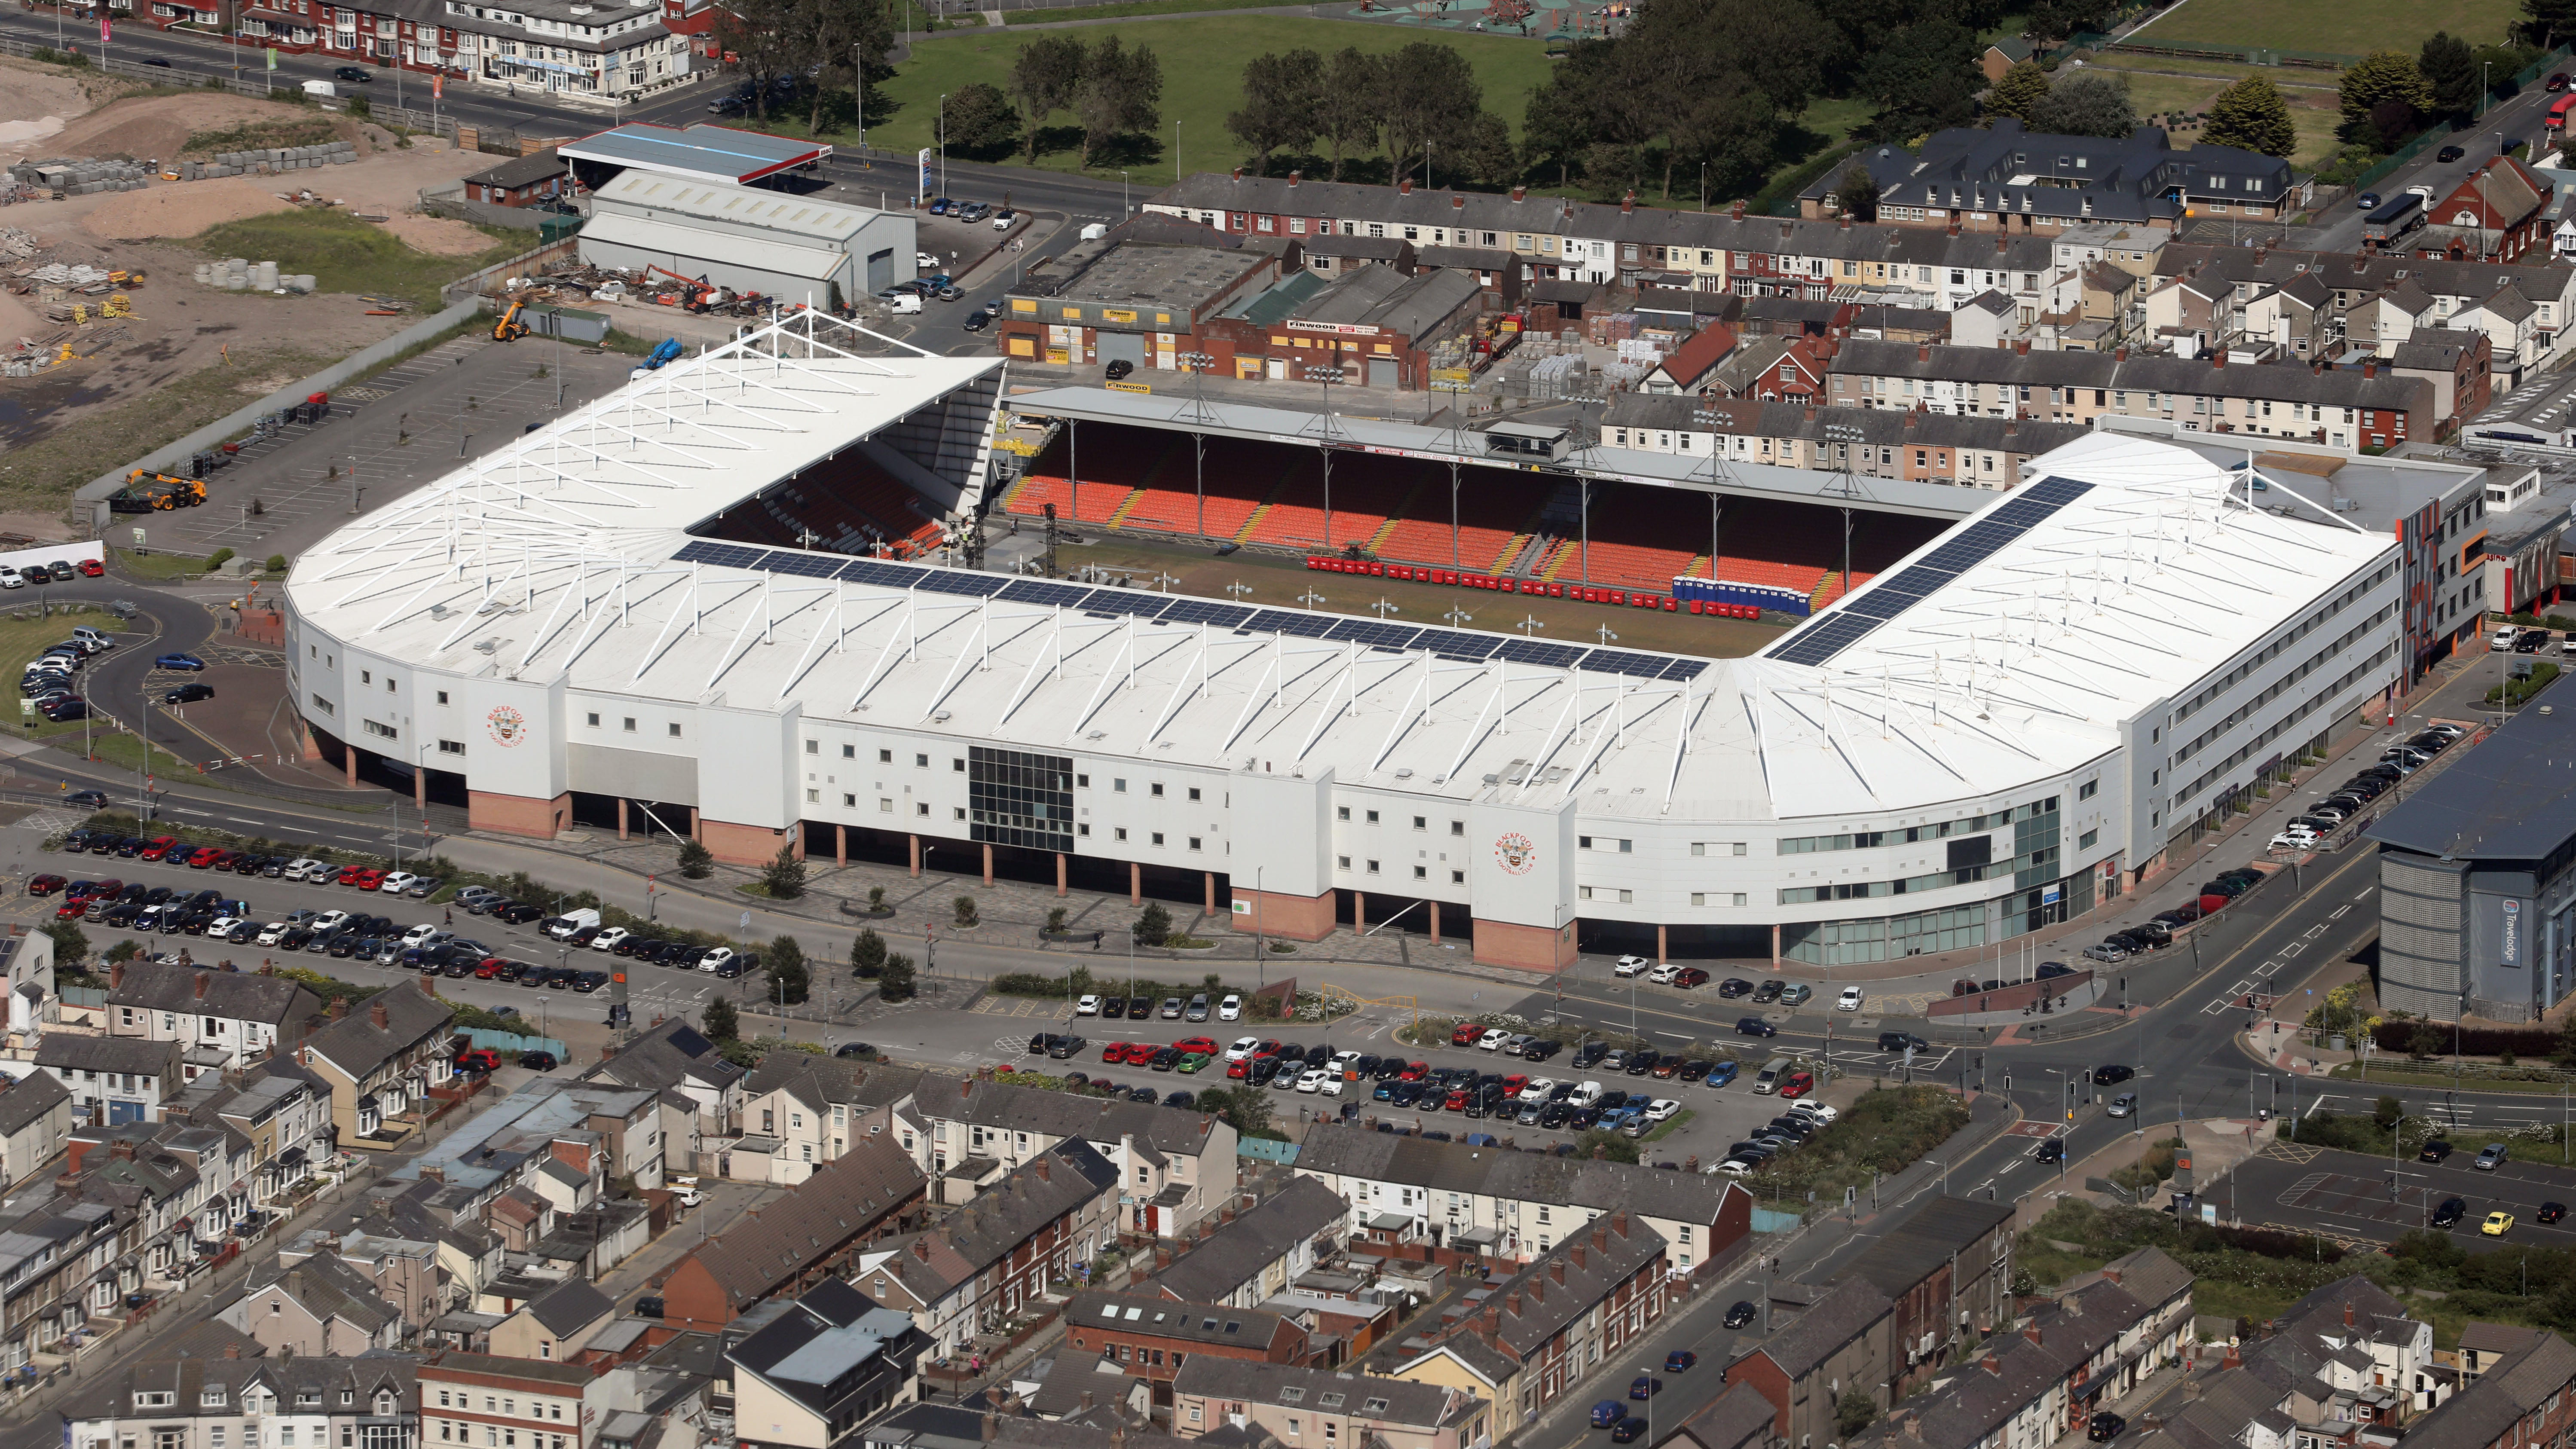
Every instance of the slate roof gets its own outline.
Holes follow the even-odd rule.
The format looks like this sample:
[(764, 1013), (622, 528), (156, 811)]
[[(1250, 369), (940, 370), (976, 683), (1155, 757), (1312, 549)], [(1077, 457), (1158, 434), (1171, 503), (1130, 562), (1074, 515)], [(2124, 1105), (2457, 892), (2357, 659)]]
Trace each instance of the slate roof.
[(1868, 1280), (1891, 1299), (1901, 1297), (2013, 1218), (2013, 1205), (1949, 1196), (1933, 1197), (1902, 1220), (1885, 1229), (1868, 1249), (1844, 1267), (1844, 1274)]
[(1152, 1278), (1153, 1285), (1172, 1298), (1194, 1303), (1218, 1302), (1303, 1241), (1310, 1241), (1352, 1214), (1348, 1204), (1318, 1180), (1300, 1176), (1280, 1192), (1244, 1212)]
[(2511, 1353), (2524, 1347), (2546, 1331), (2540, 1329), (2478, 1321), (2472, 1321), (2464, 1326), (2459, 1338), (2459, 1348), (2491, 1355)]
[(334, 1252), (317, 1252), (281, 1268), (274, 1257), (264, 1260), (263, 1268), (244, 1283), (244, 1298), (274, 1287), (321, 1321), (342, 1318), (371, 1339), (401, 1318), (398, 1310), (381, 1296), (377, 1285), (368, 1275), (340, 1260)]
[[(887, 1239), (882, 1246), (892, 1254), (880, 1271), (896, 1271), (923, 1302), (936, 1302), (959, 1284), (976, 1277), (1043, 1228), (1118, 1186), (1118, 1167), (1079, 1138), (1063, 1141), (1009, 1173), (924, 1233)], [(927, 1242), (934, 1250), (928, 1262), (910, 1250), (915, 1241)]]
[(127, 963), (106, 997), (106, 1005), (265, 1023), (287, 1035), (323, 1010), (324, 1003), (315, 993), (292, 978), (136, 961)]
[(2069, 1279), (2065, 1287), (2077, 1291), (2097, 1281), (2113, 1281), (2145, 1306), (2158, 1307), (2191, 1288), (2193, 1280), (2191, 1273), (2153, 1245), (2135, 1250), (2107, 1264), (2101, 1269)]
[(565, 172), (566, 166), (553, 147), (548, 147), (540, 151), (507, 160), (463, 179), (466, 186), (485, 185), (514, 188), (531, 184)]
[(2532, 296), (2566, 296), (2573, 275), (2565, 266), (2253, 248), (2176, 242), (2163, 247), (2156, 264), (2158, 276), (2170, 277), (2196, 271), (2208, 286), (2265, 280), (2277, 285), (2311, 273), (2352, 302), (2412, 283), (2411, 294), (2427, 303), (2433, 295), (2450, 296), (2466, 304), (2488, 296), (2507, 284), (2519, 286)]
[(1247, 1352), (1265, 1352), (1291, 1332), (1302, 1338), (1304, 1331), (1277, 1312), (1184, 1303), (1150, 1294), (1091, 1291), (1074, 1294), (1061, 1320), (1068, 1332), (1085, 1328), (1189, 1341)]
[[(2204, 143), (2177, 151), (2162, 128), (2142, 125), (2123, 138), (2100, 138), (2031, 132), (2016, 118), (2003, 117), (1986, 129), (1954, 128), (1936, 132), (1912, 152), (1890, 144), (1865, 149), (1857, 157), (1880, 185), (1879, 205), (2016, 212), (2027, 216), (2104, 221), (2176, 220), (2188, 201), (2207, 199), (2278, 201), (2289, 190), (2295, 176), (2286, 161), (2250, 151)], [(1841, 172), (1832, 170), (1801, 191), (1801, 200), (1823, 200), (1836, 192)]]
[(1484, 1399), (1439, 1385), (1203, 1355), (1192, 1355), (1174, 1380), (1174, 1394), (1301, 1408), (1329, 1414), (1341, 1413), (1417, 1430), (1444, 1426), (1484, 1407)]
[(2036, 1312), (2024, 1332), (2001, 1335), (1931, 1397), (1910, 1408), (1919, 1422), (1910, 1428), (1895, 1421), (1879, 1436), (1886, 1442), (1922, 1443), (1928, 1449), (1969, 1449), (1988, 1440), (2023, 1410), (2115, 1342), (2122, 1333), (2145, 1318), (2151, 1311), (2117, 1284), (2098, 1282)]
[(824, 1416), (868, 1382), (855, 1376), (873, 1360), (900, 1374), (920, 1350), (910, 1316), (884, 1308), (840, 1278), (826, 1276), (794, 1303), (732, 1348), (727, 1356), (734, 1363)]
[(14, 1134), (43, 1118), (56, 1107), (68, 1103), (70, 1096), (68, 1088), (50, 1072), (35, 1072), (0, 1089), (0, 1134)]
[[(1481, 1346), (1498, 1353), (1514, 1370), (1569, 1329), (1642, 1268), (1662, 1260), (1667, 1246), (1659, 1233), (1622, 1215), (1611, 1215), (1560, 1242), (1502, 1283), (1489, 1285), (1489, 1293), (1434, 1344), (1432, 1348)], [(1427, 1351), (1407, 1351), (1400, 1345), (1372, 1356), (1382, 1373), (1423, 1356)], [(1490, 1312), (1494, 1327), (1485, 1326)]]
[(2364, 832), (2381, 846), (2467, 862), (2539, 861), (2558, 851), (2576, 830), (2569, 822), (2576, 819), (2576, 712), (2523, 710), (2514, 714), (2476, 749), (2444, 770), (2444, 789), (2411, 792)]
[[(306, 1037), (299, 1050), (331, 1063), (353, 1081), (362, 1082), (381, 1067), (443, 1029), (454, 1016), (450, 1004), (434, 995), (423, 977), (420, 984), (405, 983), (388, 989), (353, 1006), (348, 1014)], [(372, 1011), (381, 1004), (389, 1018), (386, 1027), (374, 1026)]]
[(2392, 365), (2399, 368), (2451, 373), (2456, 371), (2463, 356), (2488, 340), (2484, 333), (2461, 328), (2417, 328), (2392, 351)]
[(817, 1167), (807, 1181), (700, 1247), (693, 1256), (723, 1290), (736, 1310), (769, 1295), (807, 1264), (867, 1230), (921, 1194), (926, 1181), (910, 1155), (882, 1136), (856, 1142), (840, 1157)]
[(1308, 1132), (1295, 1166), (1299, 1174), (1343, 1176), (1527, 1201), (1563, 1204), (1599, 1213), (1627, 1210), (1644, 1217), (1713, 1225), (1728, 1194), (1743, 1189), (1709, 1178), (1602, 1160), (1566, 1158), (1332, 1126)]
[[(583, 1080), (595, 1080), (667, 1092), (693, 1079), (719, 1091), (744, 1077), (744, 1069), (725, 1059), (700, 1035), (683, 1023), (673, 1022), (653, 1035), (636, 1040), (583, 1073)], [(781, 1052), (779, 1056), (807, 1054)]]
[(1192, 1156), (1204, 1152), (1215, 1118), (1189, 1109), (1091, 1097), (1063, 1092), (925, 1075), (911, 1094), (924, 1118), (1036, 1133), (1057, 1139), (1077, 1137), (1113, 1149), (1131, 1135), (1140, 1147)]
[(2431, 382), (2387, 372), (2372, 378), (2353, 368), (2312, 369), (2307, 363), (2213, 365), (2203, 360), (2140, 354), (2122, 358), (2116, 352), (2037, 351), (1857, 340), (1846, 341), (1827, 366), (1831, 373), (1855, 376), (1886, 376), (2024, 386), (2068, 386), (2219, 397), (2246, 397), (2372, 409), (2411, 410), (2431, 402)]
[[(1610, 398), (1601, 426), (1817, 440), (1848, 440), (1874, 446), (1932, 447), (1979, 450), (2035, 456), (2077, 440), (2092, 431), (2082, 425), (1895, 409), (1824, 408), (1802, 403), (1744, 398), (1705, 399), (1621, 391)], [(1695, 412), (1712, 413), (1716, 422), (1698, 421)]]
[(1890, 1314), (1893, 1301), (1864, 1278), (1848, 1277), (1815, 1301), (1792, 1323), (1746, 1354), (1766, 1356), (1792, 1383), (1812, 1372), (1853, 1340), (1870, 1331)]
[(1715, 1399), (1683, 1422), (1675, 1437), (1688, 1440), (1699, 1449), (1742, 1449), (1767, 1443), (1775, 1424), (1775, 1408), (1753, 1384), (1740, 1382), (1730, 1386)]
[(172, 1041), (150, 1041), (141, 1038), (75, 1035), (63, 1032), (46, 1032), (40, 1037), (33, 1060), (37, 1066), (58, 1071), (74, 1070), (141, 1074), (162, 1079), (174, 1086), (178, 1073), (179, 1043)]
[(616, 1311), (615, 1302), (585, 1279), (573, 1278), (525, 1305), (525, 1310), (543, 1327), (560, 1339)]

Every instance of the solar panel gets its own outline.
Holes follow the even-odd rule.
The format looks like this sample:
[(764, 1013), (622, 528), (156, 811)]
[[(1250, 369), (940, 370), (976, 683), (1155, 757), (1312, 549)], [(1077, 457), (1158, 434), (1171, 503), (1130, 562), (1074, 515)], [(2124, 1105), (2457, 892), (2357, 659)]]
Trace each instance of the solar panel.
[(805, 577), (826, 578), (836, 577), (846, 561), (841, 556), (782, 550), (769, 552), (757, 566), (773, 573)]
[(1414, 638), (1422, 632), (1417, 626), (1391, 624), (1368, 619), (1344, 619), (1332, 627), (1325, 637), (1338, 641), (1355, 642), (1373, 648), (1399, 650), (1409, 645)]
[(1151, 612), (1137, 607), (1134, 593), (1115, 589), (1095, 588), (1088, 592), (1081, 602), (1081, 607), (1087, 612), (1119, 616), (1134, 613)]
[(1257, 611), (1250, 607), (1192, 598), (1177, 599), (1163, 610), (1157, 621), (1164, 624), (1204, 624), (1217, 628), (1232, 630), (1255, 615)]
[(1886, 622), (1897, 617), (2021, 537), (2091, 489), (2091, 484), (2051, 477), (2025, 486), (1981, 517), (1946, 538), (1929, 554), (1809, 623), (1763, 653), (1766, 658), (1820, 666)]
[(1586, 654), (1579, 667), (1590, 672), (1612, 673), (1650, 679), (1659, 677), (1669, 661), (1663, 657), (1604, 649), (1595, 649)]
[(880, 562), (879, 560), (852, 560), (842, 568), (839, 577), (845, 581), (869, 584), (908, 591), (915, 579), (915, 572)]
[(1588, 651), (1577, 647), (1523, 638), (1507, 640), (1498, 652), (1501, 657), (1509, 662), (1551, 667), (1571, 667)]
[(1709, 667), (1708, 661), (1692, 659), (1675, 659), (1668, 661), (1660, 677), (1667, 680), (1694, 680)]
[(1032, 579), (1022, 578), (1010, 582), (998, 596), (1010, 601), (1052, 606), (1078, 606), (1092, 592), (1088, 588)]
[(1413, 647), (1428, 650), (1443, 658), (1471, 662), (1480, 662), (1488, 659), (1507, 642), (1503, 637), (1437, 629), (1425, 629), (1416, 637)]
[(713, 540), (692, 540), (674, 554), (674, 561), (708, 564), (725, 567), (757, 567), (766, 550)]
[(1000, 592), (1011, 581), (1001, 576), (960, 570), (933, 569), (920, 571), (917, 581), (922, 592), (967, 596), (989, 597)]
[(1270, 609), (1263, 609), (1239, 627), (1248, 632), (1284, 634), (1293, 637), (1321, 638), (1328, 632), (1336, 621), (1336, 616)]

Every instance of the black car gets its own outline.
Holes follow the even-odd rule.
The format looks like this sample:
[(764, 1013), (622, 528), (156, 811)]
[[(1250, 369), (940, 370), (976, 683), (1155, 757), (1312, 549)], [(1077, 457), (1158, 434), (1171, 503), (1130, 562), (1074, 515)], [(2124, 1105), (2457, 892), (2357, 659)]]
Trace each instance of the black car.
[(2067, 963), (2056, 961), (2041, 962), (2036, 970), (2035, 975), (2036, 979), (2048, 979), (2073, 974), (2073, 969)]
[(65, 805), (81, 808), (102, 809), (108, 805), (108, 797), (101, 791), (92, 789), (73, 792), (65, 798)]
[(1126, 998), (1111, 996), (1103, 999), (1098, 1013), (1101, 1019), (1123, 1019), (1126, 1014)]
[(1588, 1068), (1600, 1061), (1611, 1050), (1604, 1042), (1588, 1042), (1580, 1047), (1570, 1064), (1572, 1068), (1579, 1070)]
[(1721, 982), (1717, 990), (1717, 995), (1723, 999), (1734, 999), (1750, 995), (1755, 991), (1754, 984), (1742, 978), (1730, 977)]
[(524, 924), (542, 918), (544, 913), (536, 906), (514, 903), (494, 910), (490, 913), (494, 918), (509, 924)]
[(1648, 1074), (1662, 1058), (1658, 1052), (1649, 1049), (1636, 1052), (1629, 1059), (1625, 1074), (1632, 1076), (1642, 1076)]
[(1563, 1045), (1561, 1041), (1544, 1039), (1533, 1041), (1525, 1045), (1521, 1053), (1524, 1060), (1536, 1062), (1547, 1060), (1562, 1050)]
[(1153, 1001), (1151, 997), (1135, 996), (1127, 999), (1127, 1018), (1137, 1020), (1150, 1019), (1153, 1011)]
[(2553, 1201), (2544, 1201), (2539, 1207), (2534, 1220), (2542, 1224), (2555, 1224), (2563, 1220), (2568, 1212), (2565, 1204)]
[(1112, 360), (1106, 367), (1105, 376), (1112, 381), (1121, 380), (1130, 375), (1134, 369), (1133, 363), (1125, 359)]
[(2043, 1163), (2057, 1163), (2063, 1161), (2065, 1154), (2064, 1143), (2061, 1139), (2051, 1138), (2040, 1143), (2033, 1154), (2036, 1161)]
[(2093, 1082), (2098, 1085), (2108, 1085), (2132, 1079), (2135, 1074), (2133, 1069), (2125, 1065), (2107, 1064), (2096, 1067), (2093, 1076)]
[(1758, 1315), (1758, 1310), (1755, 1304), (1750, 1301), (1738, 1301), (1727, 1310), (1723, 1320), (1724, 1327), (1731, 1330), (1740, 1329), (1752, 1323)]
[(2432, 1226), (2438, 1228), (2448, 1228), (2460, 1222), (2466, 1214), (2467, 1206), (2461, 1198), (2454, 1197), (2443, 1200), (2433, 1211), (2430, 1221)]
[(1676, 1074), (1676, 1079), (1685, 1082), (1696, 1082), (1705, 1080), (1714, 1063), (1706, 1060), (1694, 1059), (1685, 1062)]
[(2097, 1411), (2091, 1416), (2087, 1431), (2088, 1441), (2095, 1443), (2105, 1443), (2116, 1438), (2126, 1430), (2127, 1422), (2122, 1416), (2106, 1411)]
[(877, 1054), (877, 1050), (872, 1044), (861, 1042), (844, 1043), (834, 1050), (834, 1056), (842, 1058), (858, 1058), (872, 1060)]
[(361, 68), (353, 65), (346, 65), (335, 68), (333, 78), (338, 81), (357, 83), (372, 83), (372, 74)]
[(2453, 145), (2441, 147), (2437, 154), (2437, 162), (2447, 163), (2461, 159), (2465, 154), (2463, 148)]
[(967, 332), (979, 332), (986, 329), (994, 319), (994, 314), (990, 310), (980, 308), (967, 316), (961, 323), (961, 329)]
[(523, 1051), (520, 1055), (518, 1065), (531, 1071), (546, 1072), (554, 1070), (559, 1064), (556, 1058), (550, 1053), (542, 1051)]
[(1746, 1017), (1739, 1020), (1735, 1029), (1738, 1034), (1755, 1037), (1775, 1037), (1779, 1032), (1775, 1025), (1759, 1017)]
[(1881, 1032), (1878, 1038), (1878, 1048), (1882, 1051), (1902, 1052), (1908, 1050), (1929, 1051), (1929, 1042), (1913, 1034), (1901, 1031)]
[(2454, 1152), (2454, 1145), (2442, 1138), (2437, 1137), (2427, 1140), (2419, 1152), (2418, 1162), (2439, 1164)]
[(165, 704), (178, 705), (213, 698), (215, 694), (213, 686), (199, 682), (191, 682), (165, 692)]
[(1756, 1004), (1770, 1004), (1778, 1001), (1786, 990), (1786, 983), (1778, 979), (1767, 979), (1756, 988), (1751, 999)]

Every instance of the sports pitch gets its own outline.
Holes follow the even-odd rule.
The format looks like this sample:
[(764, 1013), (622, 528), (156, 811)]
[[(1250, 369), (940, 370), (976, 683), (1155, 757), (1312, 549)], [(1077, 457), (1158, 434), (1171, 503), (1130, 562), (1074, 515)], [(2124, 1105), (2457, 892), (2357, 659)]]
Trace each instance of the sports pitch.
[(2436, 31), (2446, 31), (2476, 44), (2502, 42), (2509, 24), (2520, 16), (2517, 0), (2183, 0), (2127, 38), (2145, 43), (2195, 43), (2354, 56), (2381, 49), (2397, 49), (2412, 54)]

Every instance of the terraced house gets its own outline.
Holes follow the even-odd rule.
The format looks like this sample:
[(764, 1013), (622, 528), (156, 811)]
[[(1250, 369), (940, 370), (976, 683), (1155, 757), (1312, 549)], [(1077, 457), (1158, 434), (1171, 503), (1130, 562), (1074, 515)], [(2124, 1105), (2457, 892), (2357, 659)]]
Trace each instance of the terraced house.
[(192, 1077), (204, 1070), (237, 1068), (267, 1055), (281, 1043), (294, 1041), (323, 1011), (323, 1002), (312, 991), (290, 978), (137, 961), (112, 965), (105, 1007), (109, 1035), (181, 1043)]
[(1118, 1236), (1120, 1184), (1116, 1166), (1084, 1141), (1073, 1138), (1040, 1153), (925, 1230), (882, 1240), (860, 1256), (851, 1280), (876, 1303), (908, 1312), (939, 1354), (963, 1352), (978, 1333), (989, 1332), (1045, 1293), (1052, 1279), (1072, 1277), (1075, 1267), (1113, 1246)]
[(1294, 1167), (1298, 1174), (1321, 1182), (1349, 1202), (1358, 1221), (1374, 1225), (1393, 1217), (1410, 1219), (1414, 1229), (1441, 1245), (1479, 1251), (1500, 1259), (1527, 1263), (1610, 1214), (1624, 1212), (1662, 1239), (1672, 1271), (1684, 1274), (1733, 1260), (1749, 1235), (1751, 1199), (1743, 1189), (1719, 1180), (1602, 1160), (1567, 1159), (1359, 1130), (1328, 1128), (1310, 1133)]
[(1221, 1118), (1190, 1110), (932, 1075), (918, 1082), (909, 1103), (897, 1109), (897, 1136), (932, 1178), (960, 1176), (979, 1193), (1002, 1176), (1070, 1141), (1082, 1141), (1114, 1167), (1125, 1212), (1121, 1232), (1174, 1239), (1230, 1201), (1238, 1185), (1236, 1131)]
[[(691, 49), (685, 36), (674, 31), (652, 0), (620, 6), (583, 0), (515, 0), (509, 5), (484, 5), (465, 0), (371, 0), (363, 7), (317, 0), (256, 0), (240, 8), (238, 43), (477, 81), (586, 95), (625, 96), (673, 83), (691, 72)], [(209, 27), (220, 36), (229, 30), (226, 12), (201, 0), (151, 0), (147, 17), (163, 29), (181, 25)]]
[(355, 1358), (271, 1356), (224, 1324), (200, 1324), (82, 1396), (64, 1421), (64, 1449), (124, 1449), (135, 1444), (172, 1449), (417, 1449), (420, 1424), (416, 1408), (416, 1363), (406, 1356), (387, 1354)]
[(372, 996), (353, 1013), (332, 1020), (297, 1044), (296, 1061), (330, 1091), (332, 1143), (340, 1149), (390, 1151), (419, 1129), (428, 1088), (446, 1083), (454, 1066), (445, 1044), (453, 1010), (437, 996), (434, 982), (424, 976), (414, 986), (397, 986)]

